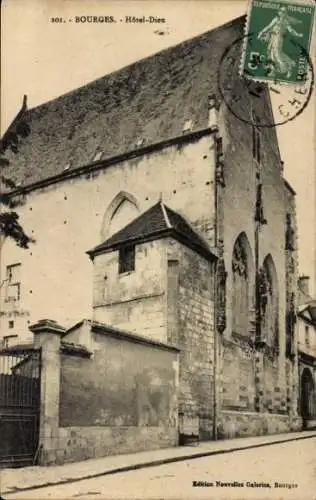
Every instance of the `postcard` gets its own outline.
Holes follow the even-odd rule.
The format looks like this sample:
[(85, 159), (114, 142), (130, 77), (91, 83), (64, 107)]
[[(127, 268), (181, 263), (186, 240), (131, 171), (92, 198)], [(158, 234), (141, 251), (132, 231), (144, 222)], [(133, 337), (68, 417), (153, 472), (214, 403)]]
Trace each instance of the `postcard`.
[(0, 274), (0, 494), (2, 499), (242, 499), (316, 499), (316, 316), (315, 37), (315, 2), (308, 0), (3, 0), (1, 7)]

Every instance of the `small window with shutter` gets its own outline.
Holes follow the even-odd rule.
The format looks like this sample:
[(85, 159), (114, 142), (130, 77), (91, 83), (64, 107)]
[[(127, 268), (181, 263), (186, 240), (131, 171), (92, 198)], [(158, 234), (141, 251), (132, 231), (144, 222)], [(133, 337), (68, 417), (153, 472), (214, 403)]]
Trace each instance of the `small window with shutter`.
[(21, 270), (21, 264), (19, 263), (17, 264), (9, 265), (6, 269), (6, 288), (5, 301), (8, 302), (12, 302), (12, 301), (16, 302), (20, 300), (21, 290), (21, 280), (20, 276)]
[(119, 251), (119, 274), (125, 273), (127, 272), (134, 271), (135, 269), (135, 245), (127, 245), (125, 246), (120, 248)]

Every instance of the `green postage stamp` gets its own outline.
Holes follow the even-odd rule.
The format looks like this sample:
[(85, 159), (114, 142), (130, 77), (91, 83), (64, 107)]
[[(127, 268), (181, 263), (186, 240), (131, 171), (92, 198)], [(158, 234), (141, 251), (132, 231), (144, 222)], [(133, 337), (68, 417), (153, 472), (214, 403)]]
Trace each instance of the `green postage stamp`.
[(284, 1), (258, 0), (252, 0), (248, 13), (245, 37), (242, 54), (241, 69), (241, 75), (250, 78), (260, 81), (276, 81), (296, 84), (305, 82), (307, 76), (309, 61), (309, 52), (312, 34), (315, 5), (308, 3), (293, 3)]

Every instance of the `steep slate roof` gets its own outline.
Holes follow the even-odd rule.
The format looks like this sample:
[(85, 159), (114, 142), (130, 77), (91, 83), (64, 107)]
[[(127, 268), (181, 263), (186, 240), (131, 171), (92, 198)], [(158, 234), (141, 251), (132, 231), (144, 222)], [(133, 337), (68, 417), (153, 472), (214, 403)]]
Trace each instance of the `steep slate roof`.
[(66, 166), (68, 171), (92, 163), (97, 151), (103, 151), (102, 160), (137, 149), (137, 141), (142, 137), (146, 146), (181, 135), (185, 121), (191, 119), (193, 123), (193, 131), (205, 128), (208, 124), (208, 96), (215, 93), (219, 99), (217, 84), (219, 61), (225, 49), (243, 34), (244, 17), (240, 17), (224, 25), (151, 56), (92, 82), (53, 100), (23, 113), (23, 120), (30, 129), (30, 134), (20, 141), (19, 151), (16, 155), (10, 151), (6, 154), (11, 163), (7, 173), (20, 185), (29, 185), (64, 172)]
[(172, 236), (187, 246), (195, 250), (210, 260), (215, 260), (216, 256), (211, 252), (207, 243), (190, 225), (183, 217), (160, 201), (145, 212), (136, 218), (122, 229), (114, 234), (104, 242), (86, 253), (92, 256), (116, 249), (124, 244), (140, 242), (168, 236)]

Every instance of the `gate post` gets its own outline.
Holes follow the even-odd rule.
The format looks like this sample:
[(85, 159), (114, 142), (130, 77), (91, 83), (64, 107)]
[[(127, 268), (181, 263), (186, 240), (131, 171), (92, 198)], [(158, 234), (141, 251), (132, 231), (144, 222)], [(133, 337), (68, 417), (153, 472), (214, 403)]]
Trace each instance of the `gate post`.
[(39, 433), (39, 461), (41, 465), (46, 465), (55, 463), (56, 459), (56, 452), (58, 449), (59, 427), (59, 408), (60, 386), (60, 349), (61, 335), (64, 333), (65, 329), (52, 320), (44, 319), (28, 327), (33, 334), (35, 347), (41, 347), (41, 370), (40, 385), (41, 383), (40, 398)]

